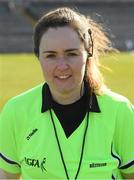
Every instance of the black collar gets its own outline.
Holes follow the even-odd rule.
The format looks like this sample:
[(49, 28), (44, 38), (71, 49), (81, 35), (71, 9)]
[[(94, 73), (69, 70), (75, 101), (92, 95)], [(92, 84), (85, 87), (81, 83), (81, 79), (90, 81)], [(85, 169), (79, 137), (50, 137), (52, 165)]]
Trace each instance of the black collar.
[[(42, 104), (41, 113), (43, 113), (48, 110), (52, 108), (53, 106), (51, 93), (49, 87), (47, 83), (45, 83), (42, 88)], [(100, 110), (97, 100), (96, 96), (93, 92), (92, 97), (92, 102), (90, 107), (89, 105), (88, 111), (91, 112), (98, 112), (99, 114)], [(87, 86), (86, 88), (87, 98), (90, 99), (89, 90), (88, 91)]]

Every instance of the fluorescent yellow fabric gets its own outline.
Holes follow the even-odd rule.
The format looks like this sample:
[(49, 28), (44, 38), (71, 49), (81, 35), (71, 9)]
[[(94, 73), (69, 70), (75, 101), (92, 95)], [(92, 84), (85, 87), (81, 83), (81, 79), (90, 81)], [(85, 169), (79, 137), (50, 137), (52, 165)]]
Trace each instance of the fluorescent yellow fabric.
[[(23, 179), (27, 178), (30, 179), (64, 179), (66, 178), (54, 132), (50, 116), (49, 110), (41, 114), (42, 98), (42, 84), (10, 100), (5, 106), (0, 117), (0, 151), (1, 155), (0, 160), (0, 168), (13, 173), (21, 173)], [(89, 124), (82, 163), (78, 179), (111, 179), (113, 175), (114, 178), (121, 179), (120, 172), (121, 170), (125, 173), (130, 173), (134, 172), (134, 117), (134, 111), (129, 101), (125, 98), (109, 91), (107, 91), (103, 96), (97, 96), (98, 103), (101, 111), (100, 113), (90, 112), (89, 117)], [(54, 112), (52, 111), (54, 120), (58, 134), (65, 161), (70, 178), (74, 178), (77, 170), (80, 157), (82, 139), (86, 123), (86, 116), (80, 125), (68, 139), (66, 137), (61, 125)], [(124, 166), (126, 168), (119, 169)]]

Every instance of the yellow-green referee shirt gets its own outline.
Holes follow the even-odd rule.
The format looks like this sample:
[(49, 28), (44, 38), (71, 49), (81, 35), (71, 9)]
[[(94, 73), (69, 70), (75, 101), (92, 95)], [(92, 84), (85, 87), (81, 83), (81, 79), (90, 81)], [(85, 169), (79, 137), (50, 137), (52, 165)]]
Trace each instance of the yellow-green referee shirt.
[[(50, 108), (48, 88), (46, 84), (40, 85), (10, 100), (3, 109), (0, 116), (0, 168), (11, 173), (20, 173), (23, 179), (66, 179), (66, 177), (56, 140), (50, 116), (49, 108)], [(89, 124), (86, 138), (84, 151), (81, 168), (77, 179), (121, 179), (120, 172), (129, 173), (134, 173), (134, 111), (129, 101), (125, 98), (112, 92), (107, 90), (102, 96), (98, 96), (94, 95), (93, 102), (93, 109), (89, 113)], [(53, 110), (52, 112), (58, 134), (69, 176), (69, 177), (73, 179), (78, 168), (82, 140), (85, 127), (86, 115), (79, 127), (67, 138), (60, 123)]]

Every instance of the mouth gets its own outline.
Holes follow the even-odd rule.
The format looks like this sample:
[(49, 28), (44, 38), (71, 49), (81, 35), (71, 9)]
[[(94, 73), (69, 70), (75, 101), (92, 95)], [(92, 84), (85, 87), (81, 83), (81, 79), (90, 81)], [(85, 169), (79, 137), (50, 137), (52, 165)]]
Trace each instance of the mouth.
[(68, 79), (72, 76), (70, 75), (59, 75), (61, 76), (56, 76), (57, 79), (64, 80)]

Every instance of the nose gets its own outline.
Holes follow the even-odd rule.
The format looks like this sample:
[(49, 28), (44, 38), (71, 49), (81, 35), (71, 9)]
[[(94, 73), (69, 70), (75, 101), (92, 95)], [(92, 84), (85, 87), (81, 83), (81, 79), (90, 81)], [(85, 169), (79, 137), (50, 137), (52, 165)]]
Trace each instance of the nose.
[(60, 70), (64, 70), (68, 69), (69, 66), (67, 61), (64, 57), (60, 57), (59, 59), (58, 57), (57, 69)]

